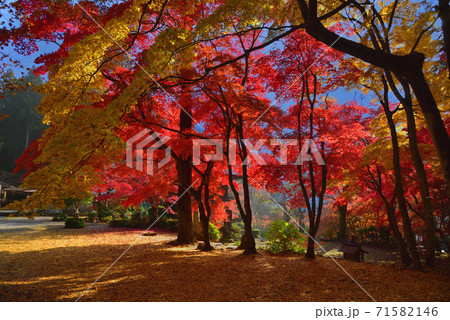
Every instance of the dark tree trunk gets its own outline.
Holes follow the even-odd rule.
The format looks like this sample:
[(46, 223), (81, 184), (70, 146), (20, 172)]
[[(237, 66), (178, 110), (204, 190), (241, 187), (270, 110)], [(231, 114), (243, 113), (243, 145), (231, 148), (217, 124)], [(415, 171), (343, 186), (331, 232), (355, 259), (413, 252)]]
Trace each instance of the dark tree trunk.
[[(178, 234), (177, 241), (178, 243), (187, 244), (194, 242), (193, 224), (192, 217), (192, 209), (191, 196), (189, 190), (192, 183), (192, 155), (185, 158), (179, 157), (177, 160), (177, 168), (178, 192), (179, 199), (177, 203), (178, 209)], [(192, 117), (184, 110), (180, 108), (180, 130), (181, 132), (192, 127)]]
[[(311, 201), (309, 200), (308, 195), (303, 179), (301, 172), (301, 166), (297, 166), (297, 170), (299, 175), (299, 179), (304, 199), (307, 205), (309, 220), (309, 230), (307, 251), (305, 255), (306, 258), (315, 259), (314, 240), (318, 232), (323, 206), (324, 196), (326, 188), (327, 174), (327, 164), (321, 166), (321, 189), (317, 197), (315, 187), (311, 187)], [(310, 161), (309, 167), (310, 175), (312, 183), (314, 184), (312, 163)], [(321, 142), (322, 151), (324, 149), (324, 142)], [(316, 209), (316, 201), (318, 205)]]
[(181, 160), (179, 165), (178, 172), (179, 189), (178, 192), (179, 198), (177, 203), (178, 209), (178, 233), (177, 242), (186, 244), (194, 242), (193, 224), (192, 217), (192, 206), (190, 193), (185, 190), (190, 186), (192, 182), (190, 166), (191, 166), (189, 162), (184, 160)]
[(431, 267), (434, 266), (434, 253), (436, 240), (434, 220), (430, 194), (427, 177), (424, 165), (418, 148), (416, 126), (411, 93), (409, 85), (406, 80), (398, 76), (397, 77), (403, 87), (404, 97), (398, 90), (390, 72), (385, 71), (386, 76), (390, 87), (397, 98), (403, 105), (406, 113), (408, 138), (409, 143), (411, 160), (414, 166), (419, 184), (423, 214), (425, 224), (426, 240), (425, 246), (426, 248), (426, 265)]
[(291, 219), (291, 215), (288, 213), (288, 209), (287, 209), (286, 205), (282, 205), (283, 211), (283, 219), (284, 221), (289, 223), (290, 219)]
[[(221, 241), (226, 242), (232, 241), (232, 222), (233, 214), (232, 210), (228, 209), (226, 209), (227, 216), (227, 220), (225, 221), (224, 222), (222, 229), (221, 227), (222, 236)], [(224, 186), (221, 188), (223, 188), (225, 192), (223, 197), (222, 198), (223, 202), (227, 202), (230, 200), (229, 197), (229, 193), (228, 186)]]
[(346, 224), (347, 208), (347, 204), (341, 206), (340, 205), (338, 209), (339, 215), (339, 224), (338, 237), (337, 235), (338, 241), (345, 241), (346, 239)]
[(203, 236), (204, 246), (201, 251), (212, 251), (213, 249), (211, 245), (209, 233), (209, 217), (210, 216), (206, 215), (205, 210), (202, 204), (199, 203), (200, 220), (202, 225), (202, 232)]
[(392, 205), (388, 202), (386, 198), (382, 193), (381, 188), (381, 184), (378, 192), (384, 202), (390, 229), (392, 231), (394, 239), (396, 240), (399, 245), (399, 248), (401, 260), (402, 263), (409, 266), (412, 261), (410, 256), (408, 253), (407, 246), (398, 227), (394, 209)]
[(210, 204), (210, 199), (209, 180), (212, 168), (213, 168), (213, 162), (209, 161), (207, 165), (205, 172), (201, 172), (197, 167), (192, 167), (201, 175), (202, 179), (200, 185), (197, 189), (191, 188), (189, 191), (193, 196), (197, 204), (201, 225), (202, 233), (202, 237), (204, 242), (204, 246), (201, 251), (209, 251), (213, 250), (210, 242), (209, 227), (209, 223), (212, 212)]
[[(308, 173), (310, 181), (310, 192), (309, 194), (304, 181), (302, 169), (302, 164), (297, 164), (297, 172), (299, 180), (299, 183), (306, 206), (308, 212), (309, 224), (308, 240), (307, 251), (305, 255), (306, 258), (315, 259), (315, 254), (314, 247), (315, 239), (318, 229), (323, 208), (324, 197), (326, 189), (327, 175), (327, 171), (328, 169), (326, 163), (321, 166), (321, 174), (320, 178), (321, 184), (320, 192), (317, 192), (315, 182), (314, 167), (311, 159), (308, 164)], [(297, 117), (297, 137), (300, 146), (302, 139), (302, 130), (300, 117), (301, 107), (306, 96), (310, 106), (309, 123), (309, 138), (312, 142), (314, 135), (314, 109), (317, 96), (317, 76), (310, 71), (310, 72), (314, 79), (313, 86), (315, 87), (311, 93), (308, 80), (308, 74), (303, 75), (303, 79), (302, 92), (299, 104), (300, 108)], [(321, 142), (322, 155), (324, 162), (325, 160), (325, 142)]]
[(385, 89), (385, 100), (382, 104), (384, 109), (391, 135), (391, 139), (393, 150), (393, 166), (395, 185), (395, 194), (398, 201), (400, 213), (403, 223), (403, 231), (412, 261), (413, 265), (415, 269), (422, 270), (420, 259), (417, 251), (415, 237), (413, 232), (404, 194), (404, 190), (403, 186), (401, 173), (400, 154), (396, 129), (395, 124), (392, 117), (392, 113), (389, 109), (389, 105), (387, 95), (387, 91)]
[[(247, 165), (243, 165), (242, 171), (243, 173), (242, 184), (243, 182), (244, 203), (245, 217), (243, 217), (245, 228), (246, 246), (243, 254), (255, 254), (257, 253), (255, 240), (253, 235), (252, 228), (252, 213), (250, 199), (250, 195), (248, 177)], [(243, 130), (242, 125), (243, 123), (241, 114), (239, 115), (240, 127), (241, 135), (243, 140)], [(243, 148), (242, 146), (243, 154), (243, 159), (247, 159), (247, 150), (242, 141)]]
[(252, 230), (252, 221), (251, 216), (247, 216), (244, 221), (244, 229), (245, 245), (244, 254), (257, 254), (256, 245)]
[[(410, 255), (409, 256), (408, 251), (406, 243), (401, 234), (398, 228), (397, 222), (395, 216), (395, 214), (392, 210), (388, 215), (388, 219), (390, 228), (393, 234), (394, 239), (396, 240), (399, 246), (399, 247), (401, 262), (406, 265), (409, 266), (412, 262)], [(387, 209), (386, 207), (387, 211), (389, 211), (388, 207)]]
[(315, 259), (315, 246), (314, 248), (315, 243), (312, 237), (310, 235), (308, 238), (307, 251), (305, 255), (305, 257), (311, 259)]
[[(252, 231), (252, 214), (250, 198), (248, 175), (247, 165), (242, 164), (242, 180), (243, 194), (244, 198), (242, 204), (241, 198), (238, 191), (234, 185), (233, 172), (230, 157), (230, 152), (228, 142), (231, 136), (232, 125), (231, 120), (228, 120), (226, 137), (227, 143), (226, 152), (228, 172), (228, 179), (232, 193), (234, 195), (239, 212), (244, 223), (244, 233), (245, 241), (241, 241), (241, 246), (245, 246), (244, 254), (257, 254), (256, 245)], [(236, 129), (237, 142), (240, 148), (239, 156), (243, 162), (248, 157), (247, 148), (243, 141), (244, 137), (243, 128), (243, 119), (241, 114), (237, 114), (237, 123), (235, 123)]]
[(416, 171), (418, 181), (421, 193), (421, 199), (423, 211), (425, 226), (426, 237), (425, 242), (426, 253), (425, 262), (427, 266), (433, 267), (435, 260), (435, 245), (436, 241), (435, 232), (435, 227), (432, 207), (428, 183), (425, 168), (417, 145), (416, 128), (413, 108), (411, 103), (404, 103), (405, 110), (407, 117), (407, 126), (410, 149), (411, 159)]

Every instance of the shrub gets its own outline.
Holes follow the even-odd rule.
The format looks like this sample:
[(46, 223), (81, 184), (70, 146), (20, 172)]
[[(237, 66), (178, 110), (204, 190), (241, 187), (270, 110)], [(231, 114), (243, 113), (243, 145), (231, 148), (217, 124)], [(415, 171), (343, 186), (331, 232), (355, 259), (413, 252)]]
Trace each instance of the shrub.
[(109, 226), (119, 228), (128, 227), (130, 223), (128, 220), (122, 219), (118, 218), (120, 219), (113, 219), (109, 222)]
[(159, 219), (158, 222), (159, 226), (164, 229), (171, 231), (177, 231), (178, 229), (178, 220), (176, 219), (167, 217), (167, 215), (165, 215)]
[(100, 221), (104, 223), (108, 223), (109, 224), (113, 219), (113, 217), (111, 216), (104, 216), (100, 218)]
[(252, 232), (254, 238), (257, 239), (255, 238), (259, 238), (261, 237), (261, 233), (259, 229), (253, 229)]
[(232, 236), (233, 240), (238, 241), (240, 240), (242, 235), (244, 232), (244, 223), (242, 222), (238, 222), (236, 223), (232, 223)]
[(65, 219), (65, 228), (84, 228), (85, 224), (84, 220), (80, 219), (76, 219), (71, 217)]
[(241, 233), (243, 233), (243, 226), (241, 231), (241, 227), (240, 223), (232, 223), (231, 226), (230, 230), (226, 230), (227, 226), (224, 224), (219, 230), (222, 235), (221, 239), (219, 240), (223, 243), (233, 243), (240, 240), (241, 236)]
[(149, 226), (146, 222), (145, 219), (145, 218), (136, 217), (138, 218), (132, 218), (131, 222), (130, 220), (128, 226), (132, 228), (145, 228)]
[(57, 215), (52, 218), (52, 221), (64, 221), (66, 220), (66, 216), (62, 213), (58, 215)]
[(268, 241), (266, 246), (266, 250), (273, 253), (277, 253), (290, 251), (300, 253), (304, 253), (305, 251), (304, 244), (306, 239), (299, 231), (297, 227), (284, 221), (276, 220), (267, 227), (265, 231), (265, 235)]
[[(231, 228), (231, 235), (232, 239), (228, 242), (236, 242), (240, 243), (240, 241), (245, 231), (245, 226), (244, 222), (235, 222), (237, 223), (232, 223)], [(260, 238), (261, 236), (261, 230), (256, 228), (252, 230), (252, 231), (254, 238)]]
[(95, 207), (97, 213), (100, 220), (101, 221), (105, 220), (102, 218), (110, 216), (111, 217), (122, 218), (122, 214), (126, 211), (125, 210), (120, 204), (112, 202), (96, 202), (94, 207)]
[(93, 212), (89, 212), (87, 216), (88, 222), (94, 222), (98, 221), (98, 213), (94, 211)]
[(219, 230), (222, 235), (220, 239), (220, 242), (225, 243), (233, 243), (234, 241), (232, 238), (231, 232), (231, 227), (230, 225), (230, 230), (228, 230), (228, 225), (226, 224), (224, 224)]
[(219, 230), (214, 224), (210, 222), (209, 225), (209, 233), (210, 241), (218, 241), (220, 238), (220, 232)]

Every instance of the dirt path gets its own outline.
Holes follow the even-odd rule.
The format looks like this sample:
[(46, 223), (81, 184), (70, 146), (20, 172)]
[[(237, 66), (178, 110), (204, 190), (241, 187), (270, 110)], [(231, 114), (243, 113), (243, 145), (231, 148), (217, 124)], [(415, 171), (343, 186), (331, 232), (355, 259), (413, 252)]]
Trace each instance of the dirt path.
[(48, 229), (55, 228), (59, 228), (63, 226), (65, 222), (52, 222), (52, 217), (37, 217), (33, 220), (26, 217), (17, 217), (13, 218), (5, 217), (0, 217), (0, 233), (16, 232), (33, 231), (43, 230)]
[[(6, 217), (0, 217), (0, 233), (27, 233), (25, 232), (31, 233), (48, 230), (55, 229), (61, 229), (64, 225), (64, 221), (52, 221), (52, 217), (44, 217), (35, 217), (34, 219), (30, 219), (26, 217), (16, 217), (12, 218)], [(108, 228), (106, 224), (91, 223), (87, 223), (85, 228), (89, 231)]]
[[(370, 297), (359, 288), (331, 259), (321, 257), (312, 261), (296, 255), (272, 255), (265, 253), (254, 256), (244, 256), (238, 251), (222, 250), (206, 253), (195, 250), (195, 245), (174, 247), (166, 243), (175, 238), (173, 234), (159, 232), (157, 237), (140, 237), (138, 242), (101, 278), (80, 301), (370, 301)], [(0, 234), (0, 301), (73, 301), (114, 262), (129, 245), (135, 242), (141, 231), (105, 228), (77, 230), (67, 230), (60, 227), (28, 232), (9, 232)], [(357, 280), (376, 301), (450, 301), (449, 284), (450, 276), (435, 271), (421, 273), (398, 266), (387, 266), (339, 261), (343, 268)]]

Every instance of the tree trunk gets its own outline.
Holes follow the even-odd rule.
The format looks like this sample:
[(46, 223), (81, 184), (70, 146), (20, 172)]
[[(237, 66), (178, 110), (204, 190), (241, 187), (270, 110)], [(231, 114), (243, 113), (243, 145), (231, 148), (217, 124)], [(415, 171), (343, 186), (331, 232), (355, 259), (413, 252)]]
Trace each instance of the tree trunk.
[(409, 255), (406, 243), (401, 234), (398, 228), (397, 222), (395, 218), (395, 214), (393, 212), (390, 218), (388, 215), (389, 224), (390, 228), (393, 233), (393, 236), (396, 240), (399, 245), (400, 256), (402, 264), (404, 264), (408, 266), (411, 265), (412, 261), (410, 255)]
[[(245, 217), (243, 217), (245, 228), (246, 246), (243, 254), (255, 254), (257, 253), (255, 240), (253, 235), (252, 228), (252, 212), (250, 202), (250, 198), (248, 178), (247, 166), (243, 164), (243, 185), (244, 201)], [(245, 148), (244, 155), (244, 159), (248, 158), (247, 157), (246, 148)]]
[(426, 240), (425, 244), (426, 248), (426, 265), (431, 267), (434, 266), (434, 253), (436, 240), (434, 220), (430, 194), (427, 177), (424, 165), (418, 148), (416, 126), (411, 94), (409, 83), (402, 77), (396, 76), (403, 88), (404, 96), (398, 90), (391, 73), (384, 71), (390, 87), (397, 98), (404, 106), (407, 122), (407, 128), (409, 145), (411, 160), (414, 166), (419, 184), (423, 214), (425, 225)]
[[(302, 170), (302, 164), (297, 164), (297, 173), (298, 175), (300, 188), (306, 205), (309, 221), (309, 227), (307, 251), (305, 255), (306, 258), (315, 259), (314, 240), (318, 230), (323, 207), (324, 197), (326, 189), (327, 167), (326, 163), (321, 166), (321, 188), (318, 196), (315, 184), (314, 167), (311, 159), (308, 164), (308, 170), (310, 182), (310, 193), (309, 195), (304, 182)], [(311, 142), (314, 136), (314, 108), (317, 95), (317, 79), (316, 75), (312, 74), (314, 78), (314, 88), (312, 93), (313, 97), (311, 100), (309, 86), (307, 77), (303, 79), (303, 83), (302, 92), (299, 104), (300, 108), (306, 95), (310, 106), (309, 123), (309, 138)], [(297, 115), (297, 139), (301, 146), (302, 136), (302, 132), (300, 116), (300, 109)], [(323, 160), (327, 158), (324, 156), (325, 150), (325, 142), (321, 141), (321, 147)]]
[(404, 105), (407, 118), (407, 126), (410, 149), (411, 157), (412, 162), (415, 168), (420, 189), (425, 226), (426, 237), (425, 241), (426, 253), (425, 262), (427, 266), (432, 267), (434, 266), (435, 254), (435, 245), (436, 241), (434, 220), (428, 182), (424, 166), (418, 147), (417, 142), (415, 121), (414, 114), (412, 107), (412, 104), (406, 103)]
[(76, 220), (80, 219), (79, 218), (79, 208), (81, 204), (82, 203), (78, 204), (77, 202), (74, 202), (72, 206), (74, 210), (73, 217)]
[[(179, 198), (177, 203), (178, 207), (178, 234), (177, 241), (178, 243), (187, 244), (194, 242), (194, 238), (192, 216), (192, 209), (191, 196), (188, 190), (191, 186), (192, 182), (192, 155), (185, 158), (179, 157), (177, 160), (177, 168), (178, 194)], [(192, 117), (184, 110), (180, 108), (180, 131), (184, 131), (186, 129), (191, 129), (192, 125)]]
[[(226, 242), (232, 241), (232, 221), (233, 215), (232, 210), (228, 209), (225, 209), (225, 210), (227, 214), (227, 220), (225, 220), (223, 226), (220, 230), (222, 233), (221, 241)], [(229, 193), (228, 186), (221, 186), (224, 190), (224, 195), (221, 199), (225, 202), (227, 202), (230, 200), (229, 197)]]
[(244, 254), (257, 254), (256, 245), (252, 230), (252, 227), (251, 216), (246, 216), (244, 222), (244, 230), (245, 244)]
[(310, 235), (308, 238), (307, 251), (305, 255), (305, 257), (311, 259), (315, 259), (315, 250), (314, 245), (315, 245), (314, 241)]
[(241, 164), (242, 170), (242, 180), (243, 194), (244, 198), (242, 203), (241, 197), (237, 189), (234, 185), (234, 180), (233, 169), (230, 156), (230, 147), (229, 143), (231, 138), (231, 133), (234, 125), (236, 132), (236, 139), (239, 146), (239, 157), (242, 162), (247, 159), (248, 154), (247, 152), (247, 148), (244, 142), (243, 122), (243, 118), (241, 114), (235, 115), (237, 119), (236, 123), (232, 122), (232, 116), (228, 113), (224, 111), (224, 115), (227, 119), (226, 138), (227, 142), (225, 152), (227, 161), (228, 177), (229, 186), (233, 194), (241, 217), (244, 223), (244, 231), (245, 241), (241, 241), (241, 245), (245, 245), (244, 254), (257, 254), (256, 245), (252, 231), (252, 214), (249, 187), (247, 165), (243, 163)]
[(177, 165), (178, 173), (178, 179), (179, 185), (178, 194), (179, 198), (177, 203), (178, 211), (178, 233), (177, 242), (185, 244), (192, 243), (194, 240), (193, 228), (192, 213), (192, 206), (190, 193), (186, 191), (190, 186), (192, 182), (191, 174), (192, 174), (190, 161), (188, 160), (181, 159), (179, 165)]
[(287, 206), (284, 204), (282, 205), (283, 211), (283, 219), (284, 221), (289, 223), (290, 219), (291, 219), (291, 215), (288, 212)]
[(395, 185), (395, 193), (398, 201), (400, 213), (403, 221), (403, 230), (408, 248), (411, 256), (413, 265), (415, 269), (422, 270), (422, 268), (416, 245), (415, 236), (412, 229), (405, 198), (404, 197), (404, 191), (401, 174), (400, 154), (396, 129), (395, 124), (392, 117), (392, 113), (389, 109), (388, 104), (388, 100), (386, 99), (383, 104), (391, 135), (391, 139), (393, 150), (393, 166)]
[[(242, 183), (244, 200), (243, 207), (239, 206), (241, 214), (244, 224), (244, 235), (246, 239), (245, 243), (245, 247), (244, 254), (257, 254), (256, 245), (252, 230), (252, 213), (250, 195), (249, 186), (247, 165), (242, 163)], [(243, 123), (243, 119), (242, 114), (238, 114), (238, 121), (236, 125), (237, 132), (238, 138), (238, 142), (240, 145), (242, 153), (240, 155), (242, 162), (248, 158), (248, 153), (247, 148), (244, 142)], [(235, 194), (236, 201), (240, 201), (238, 193), (235, 189), (231, 180), (230, 182), (234, 196)]]
[(201, 222), (200, 215), (199, 211), (194, 211), (193, 214), (193, 225), (194, 239), (197, 240), (202, 240), (203, 238), (203, 231)]
[(402, 263), (409, 266), (412, 261), (410, 256), (408, 253), (407, 246), (398, 228), (397, 221), (395, 215), (395, 211), (391, 204), (387, 201), (386, 197), (382, 194), (381, 190), (377, 190), (382, 199), (385, 205), (386, 212), (388, 217), (389, 226), (393, 234), (393, 236), (399, 245), (399, 248), (401, 260)]
[(199, 203), (200, 219), (202, 227), (202, 232), (203, 236), (204, 246), (201, 251), (212, 251), (213, 249), (210, 242), (209, 229), (209, 217), (205, 214), (205, 210), (204, 207), (200, 209), (200, 205), (203, 207), (203, 204), (200, 204)]
[(339, 215), (339, 227), (337, 239), (339, 241), (345, 241), (346, 239), (346, 224), (347, 208), (347, 204), (341, 206), (340, 205), (338, 209)]

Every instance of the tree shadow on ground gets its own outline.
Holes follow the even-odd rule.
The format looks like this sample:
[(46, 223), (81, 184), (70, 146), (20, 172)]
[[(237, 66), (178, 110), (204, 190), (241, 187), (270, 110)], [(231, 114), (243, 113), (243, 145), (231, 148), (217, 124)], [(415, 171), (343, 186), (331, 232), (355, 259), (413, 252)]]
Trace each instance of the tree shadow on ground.
[[(137, 243), (83, 295), (80, 301), (371, 301), (370, 297), (360, 289), (356, 283), (331, 259), (321, 257), (312, 261), (294, 254), (272, 255), (264, 253), (256, 256), (243, 256), (240, 251), (224, 251), (202, 252), (195, 250), (195, 246), (174, 247), (166, 244), (175, 237), (168, 234), (156, 237), (142, 237), (143, 243)], [(31, 248), (17, 252), (0, 249), (0, 301), (75, 301), (129, 246), (132, 241), (114, 244), (110, 241), (122, 241), (127, 232), (115, 229), (99, 234), (97, 241), (93, 233), (89, 237), (99, 243), (71, 244), (71, 240), (84, 234), (77, 230), (69, 235), (56, 232), (34, 241), (55, 241), (59, 246), (47, 249)], [(378, 301), (448, 301), (450, 297), (447, 286), (449, 277), (436, 272), (422, 273), (397, 266), (381, 266), (344, 261), (338, 261), (343, 268)]]

